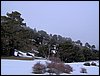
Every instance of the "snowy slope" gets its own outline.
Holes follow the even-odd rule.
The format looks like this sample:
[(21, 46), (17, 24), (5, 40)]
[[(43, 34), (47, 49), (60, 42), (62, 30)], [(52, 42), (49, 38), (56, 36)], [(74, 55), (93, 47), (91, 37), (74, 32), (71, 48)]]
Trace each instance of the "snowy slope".
[[(41, 60), (37, 59), (33, 60), (15, 60), (1, 59), (1, 75), (37, 75), (32, 73), (32, 69), (33, 65), (37, 63), (37, 62), (41, 62), (39, 63), (46, 65), (46, 62), (51, 62), (47, 60)], [(86, 66), (82, 65), (85, 63), (83, 62), (80, 62), (76, 63), (66, 63), (64, 64), (68, 64), (73, 67), (73, 72), (70, 74), (63, 73), (60, 75), (99, 75), (99, 67), (95, 66)], [(83, 67), (85, 67), (86, 68), (88, 73), (80, 73), (80, 69)], [(47, 73), (43, 74), (42, 75), (50, 75)], [(99, 66), (99, 62), (97, 61), (96, 62)], [(40, 75), (42, 74), (38, 74)]]

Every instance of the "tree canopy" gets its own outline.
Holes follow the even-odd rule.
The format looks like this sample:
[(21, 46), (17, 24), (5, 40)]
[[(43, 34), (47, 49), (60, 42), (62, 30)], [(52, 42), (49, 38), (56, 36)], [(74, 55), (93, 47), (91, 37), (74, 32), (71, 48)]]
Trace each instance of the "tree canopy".
[[(59, 57), (62, 61), (66, 62), (81, 61), (94, 60), (99, 59), (99, 51), (95, 49), (95, 45), (91, 45), (87, 42), (86, 41), (85, 46), (83, 46), (81, 40), (73, 41), (71, 38), (63, 37), (60, 35), (55, 35), (57, 34), (51, 35), (53, 34), (47, 34), (47, 32), (43, 30), (37, 30), (34, 26), (34, 29), (32, 29), (29, 27), (27, 27), (26, 23), (23, 23), (24, 19), (22, 17), (21, 19), (21, 14), (19, 12), (15, 11), (11, 13), (7, 13), (6, 16), (1, 16), (1, 55), (4, 56), (13, 56), (14, 54), (14, 49), (16, 49), (27, 52), (32, 51), (32, 49), (38, 50), (39, 52), (38, 56), (41, 56), (47, 58), (49, 56), (55, 56)], [(52, 50), (55, 50), (56, 52), (54, 55), (52, 52)]]

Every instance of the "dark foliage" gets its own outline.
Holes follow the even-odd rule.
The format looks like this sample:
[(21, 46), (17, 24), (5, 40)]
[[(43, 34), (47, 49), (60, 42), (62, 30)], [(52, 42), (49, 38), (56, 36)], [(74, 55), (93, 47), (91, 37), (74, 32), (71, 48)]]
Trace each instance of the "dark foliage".
[(90, 66), (90, 64), (91, 63), (87, 62), (83, 64), (86, 66)]
[[(63, 37), (59, 35), (53, 34), (55, 35), (50, 34), (50, 35), (46, 32), (42, 30), (37, 31), (36, 28), (32, 29), (29, 27), (28, 27), (26, 23), (23, 23), (24, 19), (22, 17), (21, 19), (21, 14), (19, 12), (15, 11), (11, 13), (7, 13), (6, 16), (1, 16), (1, 56), (13, 56), (14, 54), (14, 49), (17, 49), (22, 51), (29, 52), (33, 49), (35, 49), (39, 51), (39, 54), (38, 52), (37, 56), (41, 56), (45, 58), (52, 57), (50, 56), (55, 56), (61, 59), (61, 61), (67, 62), (77, 62), (82, 61), (95, 60), (99, 60), (99, 51), (95, 49), (95, 45), (90, 45), (90, 44), (86, 42), (85, 45), (86, 46), (83, 46), (81, 41), (80, 40), (74, 41), (73, 42), (71, 38)], [(55, 50), (56, 52), (54, 55), (51, 50)], [(59, 59), (52, 59), (55, 61), (60, 61)]]
[(93, 66), (97, 66), (95, 62), (92, 62), (91, 65)]

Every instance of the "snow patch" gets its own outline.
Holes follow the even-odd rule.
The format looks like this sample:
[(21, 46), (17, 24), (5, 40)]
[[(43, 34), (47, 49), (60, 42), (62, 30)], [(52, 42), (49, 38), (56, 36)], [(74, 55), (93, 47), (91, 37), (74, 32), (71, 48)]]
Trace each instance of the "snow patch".
[[(32, 73), (32, 68), (37, 62), (41, 62), (39, 63), (46, 65), (47, 61), (49, 64), (51, 61), (45, 59), (41, 59), (29, 60), (13, 60), (5, 59), (1, 59), (1, 75), (49, 75), (49, 73), (40, 74), (36, 74)], [(70, 73), (72, 74), (62, 73), (59, 75), (99, 75), (99, 67), (97, 66), (86, 66), (82, 65), (85, 63), (83, 62), (76, 62), (72, 63), (64, 63), (69, 65), (73, 68), (73, 72)], [(87, 72), (88, 73), (80, 73), (81, 68), (84, 68), (82, 67), (86, 68)], [(94, 62), (98, 63), (99, 66), (99, 61), (94, 61)], [(55, 75), (54, 73), (53, 75)]]

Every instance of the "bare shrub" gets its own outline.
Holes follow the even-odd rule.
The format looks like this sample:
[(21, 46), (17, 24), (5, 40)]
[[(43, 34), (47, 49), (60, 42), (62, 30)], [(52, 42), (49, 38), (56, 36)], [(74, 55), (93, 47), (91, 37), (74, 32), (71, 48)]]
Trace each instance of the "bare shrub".
[(57, 57), (49, 57), (49, 59), (50, 61), (60, 63), (61, 61), (61, 59)]
[(49, 68), (48, 71), (48, 73), (53, 74), (54, 73), (58, 75), (61, 73), (69, 73), (73, 71), (71, 66), (70, 65), (66, 65), (63, 63), (58, 63), (52, 62), (47, 64), (47, 68)]
[(47, 68), (52, 68), (57, 64), (54, 62), (50, 62), (52, 63), (47, 63)]
[(51, 75), (54, 73), (55, 73), (56, 70), (55, 69), (56, 63), (54, 62), (50, 62), (52, 63), (47, 63), (47, 68), (48, 68), (47, 72)]
[(41, 65), (39, 61), (38, 63), (37, 63), (32, 67), (33, 69), (33, 73), (38, 74), (43, 74), (45, 72), (45, 68), (46, 68), (42, 63)]
[(87, 73), (87, 70), (85, 68), (81, 68), (81, 71), (79, 72), (83, 73)]
[(64, 73), (65, 69), (64, 64), (62, 63), (57, 63), (55, 66), (56, 71), (54, 72), (59, 75), (60, 73)]
[(65, 65), (65, 73), (68, 73), (73, 72), (73, 68), (69, 65), (67, 65), (69, 64)]
[(91, 64), (92, 66), (96, 66), (96, 63), (92, 62)]
[(90, 66), (90, 63), (88, 62), (87, 62), (82, 65), (89, 66)]

